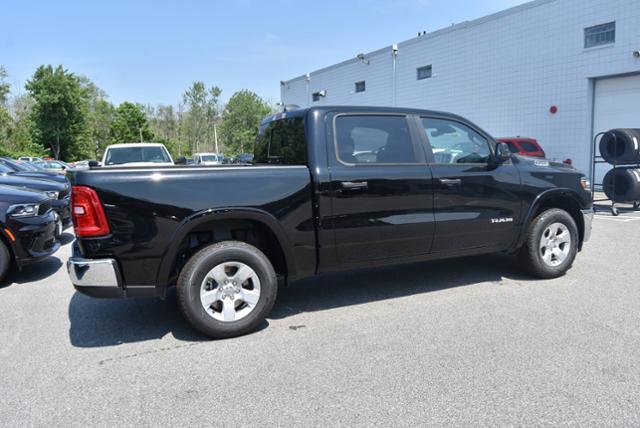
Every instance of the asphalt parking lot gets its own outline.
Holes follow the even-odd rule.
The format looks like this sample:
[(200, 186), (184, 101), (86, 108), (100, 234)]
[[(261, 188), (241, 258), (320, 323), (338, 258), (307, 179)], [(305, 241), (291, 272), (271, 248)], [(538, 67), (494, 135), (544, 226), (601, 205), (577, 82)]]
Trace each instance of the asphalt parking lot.
[(65, 235), (66, 246), (53, 257), (16, 275), (0, 288), (0, 426), (100, 426), (196, 424), (200, 426), (275, 425), (401, 425), (444, 425), (467, 426), (514, 425), (639, 426), (640, 414), (640, 213), (624, 211), (616, 219), (603, 210), (596, 215), (592, 239), (564, 278), (547, 281), (534, 280), (518, 272), (509, 257), (498, 255), (436, 262), (325, 276), (298, 283), (283, 292), (270, 319), (258, 332), (244, 337), (212, 342), (195, 334), (179, 316), (173, 295), (167, 300), (95, 300), (73, 292), (63, 265), (70, 252), (71, 235)]

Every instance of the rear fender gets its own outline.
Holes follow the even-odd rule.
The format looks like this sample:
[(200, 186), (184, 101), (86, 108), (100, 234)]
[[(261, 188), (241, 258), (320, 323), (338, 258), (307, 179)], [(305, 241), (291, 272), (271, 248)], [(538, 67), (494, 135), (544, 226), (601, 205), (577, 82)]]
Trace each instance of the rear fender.
[(296, 269), (291, 245), (281, 225), (275, 217), (264, 211), (252, 208), (220, 208), (203, 210), (188, 217), (182, 221), (170, 239), (170, 243), (163, 255), (156, 281), (157, 288), (167, 288), (172, 268), (178, 254), (181, 242), (188, 234), (199, 226), (206, 223), (225, 220), (246, 220), (258, 222), (262, 224), (270, 230), (276, 238), (284, 254), (287, 271), (289, 276), (295, 276)]

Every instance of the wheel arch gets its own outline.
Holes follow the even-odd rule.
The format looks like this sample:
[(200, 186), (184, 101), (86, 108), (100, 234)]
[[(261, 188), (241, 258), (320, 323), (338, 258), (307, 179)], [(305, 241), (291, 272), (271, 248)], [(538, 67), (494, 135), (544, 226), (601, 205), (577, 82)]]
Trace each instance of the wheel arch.
[(530, 206), (522, 226), (517, 243), (516, 248), (521, 248), (524, 244), (526, 233), (531, 223), (539, 213), (546, 209), (552, 208), (556, 208), (564, 210), (572, 216), (578, 228), (579, 238), (579, 248), (581, 248), (585, 233), (585, 226), (583, 217), (581, 213), (581, 201), (579, 196), (572, 189), (559, 188), (557, 189), (550, 189), (538, 195), (534, 201)]
[(162, 257), (159, 270), (156, 279), (156, 287), (166, 288), (169, 284), (173, 270), (180, 255), (181, 246), (190, 233), (208, 226), (212, 228), (222, 223), (243, 221), (257, 226), (260, 231), (266, 233), (268, 237), (273, 238), (276, 250), (283, 260), (273, 260), (279, 255), (267, 254), (277, 272), (285, 276), (295, 276), (297, 269), (289, 240), (283, 228), (277, 219), (269, 213), (259, 209), (251, 208), (240, 208), (234, 207), (203, 210), (183, 220), (170, 238), (169, 244)]

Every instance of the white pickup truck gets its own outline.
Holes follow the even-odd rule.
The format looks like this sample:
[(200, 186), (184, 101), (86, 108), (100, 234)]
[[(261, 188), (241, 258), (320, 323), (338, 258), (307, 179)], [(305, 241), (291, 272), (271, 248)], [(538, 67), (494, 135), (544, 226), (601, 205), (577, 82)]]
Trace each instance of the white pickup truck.
[(167, 166), (174, 165), (174, 162), (165, 146), (159, 143), (129, 143), (127, 144), (117, 144), (109, 145), (106, 149), (103, 156), (102, 163), (102, 167), (125, 166)]

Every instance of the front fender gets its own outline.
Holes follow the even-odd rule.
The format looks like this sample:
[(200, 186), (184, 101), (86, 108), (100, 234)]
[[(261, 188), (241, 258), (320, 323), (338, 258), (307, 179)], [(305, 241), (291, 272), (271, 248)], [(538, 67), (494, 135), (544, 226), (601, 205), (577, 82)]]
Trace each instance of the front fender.
[(528, 211), (521, 228), (515, 248), (516, 249), (521, 248), (526, 238), (526, 232), (540, 207), (544, 205), (544, 203), (552, 198), (560, 197), (563, 198), (569, 198), (574, 202), (575, 202), (580, 209), (584, 208), (584, 202), (576, 191), (568, 188), (553, 188), (544, 191), (537, 196), (529, 207)]
[(181, 243), (186, 236), (197, 227), (205, 223), (221, 220), (246, 220), (255, 221), (261, 223), (273, 233), (277, 240), (283, 252), (287, 269), (288, 275), (294, 277), (297, 271), (290, 242), (282, 226), (274, 216), (262, 210), (246, 207), (235, 207), (231, 208), (221, 208), (202, 210), (184, 219), (175, 230), (169, 241), (170, 242), (162, 257), (159, 271), (156, 280), (156, 287), (167, 287), (172, 268)]

